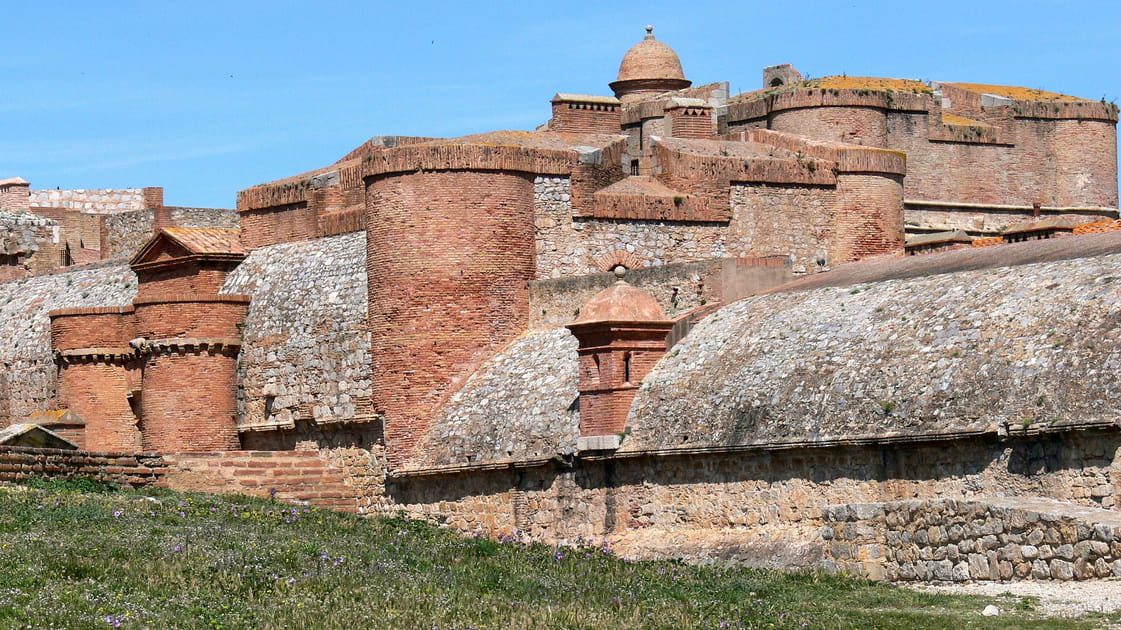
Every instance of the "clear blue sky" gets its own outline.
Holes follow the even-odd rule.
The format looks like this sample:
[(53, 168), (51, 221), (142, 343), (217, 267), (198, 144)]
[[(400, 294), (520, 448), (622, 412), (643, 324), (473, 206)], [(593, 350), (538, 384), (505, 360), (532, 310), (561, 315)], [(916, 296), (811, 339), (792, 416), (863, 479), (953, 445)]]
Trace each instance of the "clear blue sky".
[(329, 164), (371, 136), (382, 134), (455, 136), (495, 129), (532, 129), (549, 118), (549, 100), (556, 91), (607, 94), (623, 54), (653, 23), (657, 37), (675, 48), (694, 84), (728, 80), (734, 93), (760, 87), (762, 66), (790, 62), (810, 77), (840, 74), (1012, 84), (1110, 101), (1121, 100), (1121, 2), (997, 1), (890, 2), (696, 1), (515, 3), (511, 2), (331, 2), (237, 1), (35, 2), (9, 0), (0, 4), (0, 177), (23, 176), (36, 188), (91, 188), (164, 186), (167, 204), (232, 207), (239, 189)]

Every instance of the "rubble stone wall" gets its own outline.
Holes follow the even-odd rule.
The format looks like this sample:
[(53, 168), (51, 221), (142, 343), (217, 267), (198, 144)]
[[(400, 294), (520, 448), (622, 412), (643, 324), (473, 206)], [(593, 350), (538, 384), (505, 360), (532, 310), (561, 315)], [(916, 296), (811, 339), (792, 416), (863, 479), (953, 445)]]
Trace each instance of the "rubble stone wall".
[(1077, 507), (1051, 500), (1018, 497), (977, 500), (921, 500), (829, 506), (823, 512), (827, 563), (841, 569), (879, 579), (937, 581), (1081, 580), (1121, 576), (1121, 515), (1117, 511)]
[(242, 431), (253, 429), (293, 429), (297, 421), (326, 424), (371, 420), (370, 339), (365, 324), (367, 309), (366, 292), (367, 286), (365, 233), (358, 233), (267, 246), (253, 251), (239, 267), (229, 274), (221, 292), (253, 296), (242, 333), (243, 343), (239, 358), (239, 426)]

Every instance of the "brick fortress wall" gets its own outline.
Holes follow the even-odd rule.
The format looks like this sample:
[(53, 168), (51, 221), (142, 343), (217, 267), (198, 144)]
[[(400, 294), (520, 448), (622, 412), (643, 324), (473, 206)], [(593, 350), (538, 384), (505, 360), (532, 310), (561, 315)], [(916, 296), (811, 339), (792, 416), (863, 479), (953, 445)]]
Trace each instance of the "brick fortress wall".
[[(986, 204), (1041, 205), (1079, 207), (1117, 207), (1116, 106), (1080, 99), (1053, 101), (1006, 99), (1007, 105), (982, 107), (980, 94), (943, 84), (937, 94), (871, 89), (788, 89), (731, 104), (722, 125), (728, 132), (760, 127), (827, 140), (834, 140), (901, 151), (907, 154), (906, 199), (932, 201), (957, 201)], [(954, 116), (943, 121), (942, 93), (952, 102), (946, 113)]]

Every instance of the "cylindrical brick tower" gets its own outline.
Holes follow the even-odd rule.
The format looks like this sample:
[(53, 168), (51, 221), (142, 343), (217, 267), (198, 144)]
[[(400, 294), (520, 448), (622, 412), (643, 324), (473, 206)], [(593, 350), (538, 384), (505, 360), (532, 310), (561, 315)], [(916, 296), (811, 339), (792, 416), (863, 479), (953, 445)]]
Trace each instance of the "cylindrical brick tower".
[(133, 307), (87, 307), (54, 310), (50, 312), (52, 344), (58, 365), (58, 404), (80, 417), (85, 424), (84, 430), (76, 442), (85, 449), (96, 451), (135, 452), (142, 447), (133, 400), (134, 391), (139, 389), (135, 357), (128, 342), (132, 337)]
[(447, 394), (481, 361), (524, 330), (528, 322), (528, 283), (535, 275), (535, 247), (533, 221), (534, 175), (515, 171), (485, 171), (480, 169), (424, 171), (380, 174), (367, 180), (367, 217), (369, 300), (375, 405), (386, 415), (385, 436), (391, 463), (400, 464), (423, 435), (432, 414)]
[(141, 402), (141, 428), (144, 449), (165, 452), (187, 452), (236, 450), (240, 448), (236, 420), (237, 354), (240, 348), (241, 336), (237, 326), (244, 321), (250, 299), (244, 295), (184, 294), (163, 296), (153, 301), (135, 302), (138, 338), (133, 343), (142, 363), (144, 396)]

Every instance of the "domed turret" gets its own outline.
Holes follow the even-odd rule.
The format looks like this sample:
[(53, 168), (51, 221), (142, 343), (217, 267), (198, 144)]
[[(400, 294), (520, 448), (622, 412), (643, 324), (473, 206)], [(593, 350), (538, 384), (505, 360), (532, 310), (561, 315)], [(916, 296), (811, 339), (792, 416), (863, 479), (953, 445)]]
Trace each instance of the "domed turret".
[(610, 287), (598, 293), (583, 306), (579, 316), (573, 323), (577, 324), (599, 322), (644, 322), (655, 321), (662, 322), (668, 319), (663, 310), (654, 298), (648, 293), (631, 285), (621, 279)]
[(598, 293), (581, 309), (579, 318), (566, 326), (578, 340), (580, 409), (580, 435), (577, 446), (578, 450), (610, 450), (618, 448), (632, 401), (642, 380), (662, 357), (667, 349), (667, 337), (674, 325), (651, 295), (624, 282), (622, 276), (625, 270), (620, 267), (615, 270), (621, 281)]
[(635, 45), (624, 55), (616, 82), (609, 84), (617, 97), (625, 103), (635, 101), (651, 95), (690, 87), (691, 82), (685, 78), (679, 57), (670, 47), (654, 39), (653, 26), (646, 26), (647, 34), (644, 39)]

